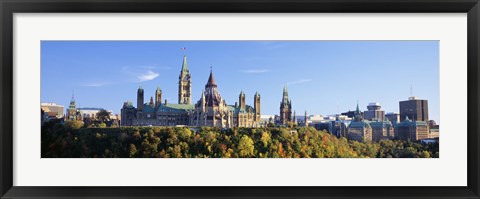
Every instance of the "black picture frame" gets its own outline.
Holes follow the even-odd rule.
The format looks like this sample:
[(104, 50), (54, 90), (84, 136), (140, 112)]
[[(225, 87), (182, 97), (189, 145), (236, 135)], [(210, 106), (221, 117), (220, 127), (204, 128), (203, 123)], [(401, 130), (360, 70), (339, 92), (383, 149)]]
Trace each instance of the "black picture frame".
[[(480, 198), (479, 189), (479, 131), (478, 127), (480, 110), (478, 106), (479, 86), (479, 55), (480, 37), (479, 33), (480, 25), (480, 7), (479, 0), (337, 0), (234, 0), (227, 1), (217, 0), (89, 0), (82, 1), (52, 0), (0, 0), (1, 20), (1, 39), (0, 72), (1, 76), (0, 127), (0, 197), (5, 198), (278, 198), (369, 198), (376, 197), (411, 198)], [(141, 13), (146, 12), (186, 13), (264, 13), (314, 13), (318, 12), (341, 13), (467, 13), (468, 39), (468, 162), (468, 185), (464, 187), (27, 187), (13, 186), (13, 107), (13, 31), (13, 13)]]

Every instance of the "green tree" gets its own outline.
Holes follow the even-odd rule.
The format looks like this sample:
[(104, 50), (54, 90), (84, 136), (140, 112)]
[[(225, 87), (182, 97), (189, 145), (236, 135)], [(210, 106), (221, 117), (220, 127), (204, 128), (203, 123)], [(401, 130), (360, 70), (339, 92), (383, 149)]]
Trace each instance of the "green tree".
[(239, 142), (237, 149), (238, 149), (238, 155), (241, 157), (250, 157), (254, 156), (254, 143), (252, 139), (246, 135), (243, 135)]
[(100, 128), (106, 128), (106, 124), (102, 122), (103, 123), (101, 123), (97, 126)]
[(84, 125), (85, 124), (81, 121), (76, 120), (74, 121), (66, 121), (65, 124), (67, 127), (67, 128), (74, 129), (79, 129), (83, 127)]
[(98, 120), (102, 122), (103, 123), (104, 123), (110, 120), (110, 113), (107, 111), (103, 109), (101, 109), (97, 114), (97, 116)]
[(135, 157), (135, 156), (137, 153), (138, 152), (136, 146), (134, 144), (130, 144), (129, 151), (129, 156), (130, 158)]
[(262, 133), (261, 140), (262, 142), (264, 147), (266, 148), (271, 139), (270, 135), (269, 133), (265, 131), (265, 132)]

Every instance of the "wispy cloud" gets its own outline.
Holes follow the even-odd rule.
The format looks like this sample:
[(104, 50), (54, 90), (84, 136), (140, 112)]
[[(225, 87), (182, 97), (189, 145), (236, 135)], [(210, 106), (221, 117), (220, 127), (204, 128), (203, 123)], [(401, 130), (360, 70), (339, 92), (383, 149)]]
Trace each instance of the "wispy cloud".
[(128, 75), (130, 79), (129, 81), (138, 82), (143, 82), (152, 80), (158, 77), (159, 75), (159, 73), (152, 71), (154, 70), (148, 69), (147, 69), (143, 66), (132, 68), (127, 66), (123, 66), (125, 67), (122, 67), (122, 72)]
[(266, 69), (251, 69), (249, 70), (243, 70), (240, 72), (251, 74), (253, 74), (266, 73), (270, 71)]
[(312, 79), (302, 79), (298, 80), (289, 82), (287, 82), (287, 85), (291, 85), (305, 83), (312, 81)]
[(159, 75), (159, 73), (154, 72), (150, 70), (149, 70), (144, 73), (139, 74), (137, 77), (138, 81), (140, 82), (149, 81), (154, 79), (158, 77)]

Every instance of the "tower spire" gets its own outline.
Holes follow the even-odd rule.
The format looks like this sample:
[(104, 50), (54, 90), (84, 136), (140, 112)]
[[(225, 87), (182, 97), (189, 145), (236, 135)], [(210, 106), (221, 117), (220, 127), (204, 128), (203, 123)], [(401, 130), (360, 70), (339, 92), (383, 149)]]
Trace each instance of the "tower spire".
[(182, 68), (179, 76), (178, 93), (178, 104), (190, 104), (191, 102), (191, 76), (189, 72), (188, 64), (187, 60), (186, 53), (185, 54), (186, 49), (184, 46), (182, 49), (184, 53)]
[(214, 79), (213, 74), (212, 66), (210, 66), (211, 70), (210, 71), (210, 75), (208, 80), (207, 85), (216, 85), (216, 83)]
[(356, 113), (360, 113), (358, 100), (357, 100)]
[(186, 55), (184, 54), (182, 66), (182, 73), (188, 73), (189, 71), (187, 59)]

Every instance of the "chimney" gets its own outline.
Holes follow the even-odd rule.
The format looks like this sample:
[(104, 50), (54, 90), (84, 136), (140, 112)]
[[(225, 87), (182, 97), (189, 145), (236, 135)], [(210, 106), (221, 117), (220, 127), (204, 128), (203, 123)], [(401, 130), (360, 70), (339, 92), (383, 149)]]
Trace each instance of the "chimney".
[(167, 99), (165, 99), (165, 105), (167, 105)]

